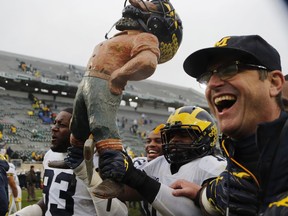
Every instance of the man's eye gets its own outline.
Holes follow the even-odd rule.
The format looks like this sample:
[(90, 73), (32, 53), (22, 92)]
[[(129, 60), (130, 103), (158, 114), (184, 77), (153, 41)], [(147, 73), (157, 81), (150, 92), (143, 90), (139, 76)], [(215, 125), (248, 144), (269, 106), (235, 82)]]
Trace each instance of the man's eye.
[(156, 139), (155, 142), (158, 143), (162, 143), (162, 140), (160, 139)]
[(64, 128), (69, 127), (67, 125), (63, 124), (59, 124), (59, 127)]

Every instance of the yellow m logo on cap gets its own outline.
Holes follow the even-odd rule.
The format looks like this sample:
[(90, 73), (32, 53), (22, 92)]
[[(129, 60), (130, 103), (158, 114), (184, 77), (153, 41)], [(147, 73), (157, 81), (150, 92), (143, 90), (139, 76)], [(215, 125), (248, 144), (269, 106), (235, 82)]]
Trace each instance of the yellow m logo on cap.
[(228, 40), (232, 37), (225, 37), (220, 40), (221, 41), (216, 42), (214, 46), (217, 47), (222, 47), (227, 46), (227, 44)]

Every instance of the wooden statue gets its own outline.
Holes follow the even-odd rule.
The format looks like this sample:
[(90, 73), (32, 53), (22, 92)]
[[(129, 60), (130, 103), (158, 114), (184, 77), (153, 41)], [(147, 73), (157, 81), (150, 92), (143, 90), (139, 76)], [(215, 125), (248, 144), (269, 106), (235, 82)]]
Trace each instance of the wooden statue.
[[(154, 72), (158, 64), (163, 63), (171, 59), (176, 53), (180, 45), (182, 38), (182, 23), (169, 0), (154, 0), (150, 1), (136, 0), (129, 0), (130, 4), (124, 8), (121, 19), (115, 25), (120, 32), (108, 39), (98, 44), (95, 48), (91, 57), (88, 62), (85, 74), (78, 88), (74, 102), (74, 110), (70, 128), (72, 133), (70, 141), (73, 147), (83, 148), (86, 140), (84, 155), (86, 162), (89, 179), (91, 179), (91, 175), (89, 171), (93, 166), (92, 161), (92, 156), (94, 152), (94, 144), (101, 157), (101, 150), (109, 148), (122, 150), (122, 144), (116, 123), (116, 116), (122, 97), (122, 92), (129, 80), (138, 81), (143, 80), (151, 76)], [(109, 198), (114, 197), (119, 191), (110, 184), (106, 185), (104, 180), (99, 186), (95, 194), (102, 198)], [(49, 166), (59, 166), (56, 163), (51, 162)], [(94, 139), (88, 139), (91, 133)], [(111, 193), (107, 191), (107, 185), (110, 189)]]

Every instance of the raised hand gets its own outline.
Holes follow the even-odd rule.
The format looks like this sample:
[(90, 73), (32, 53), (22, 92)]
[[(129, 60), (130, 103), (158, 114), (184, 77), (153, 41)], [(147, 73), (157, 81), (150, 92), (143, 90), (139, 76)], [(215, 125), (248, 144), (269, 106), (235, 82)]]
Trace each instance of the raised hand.
[(99, 159), (99, 166), (100, 176), (104, 179), (111, 179), (117, 182), (123, 183), (131, 187), (136, 189), (140, 187), (144, 182), (145, 181), (146, 173), (142, 172), (142, 171), (135, 168), (131, 159), (126, 152), (109, 149), (105, 150), (104, 150)]

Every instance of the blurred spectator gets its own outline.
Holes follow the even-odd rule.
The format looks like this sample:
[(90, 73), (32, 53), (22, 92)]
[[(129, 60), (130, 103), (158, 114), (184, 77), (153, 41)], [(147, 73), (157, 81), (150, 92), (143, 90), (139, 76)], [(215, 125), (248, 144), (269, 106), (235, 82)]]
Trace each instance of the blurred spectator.
[(123, 128), (125, 128), (125, 124), (127, 121), (127, 119), (123, 116), (122, 115), (121, 122), (121, 128), (125, 129)]
[(27, 190), (28, 194), (27, 201), (31, 201), (31, 197), (34, 202), (36, 199), (35, 189), (36, 179), (36, 175), (34, 170), (34, 166), (32, 164), (30, 167), (30, 171), (28, 172), (26, 176)]
[(35, 173), (36, 179), (35, 186), (38, 190), (41, 186), (41, 172), (38, 168)]
[(17, 130), (16, 126), (12, 125), (11, 126), (10, 131), (12, 134), (16, 134)]
[(26, 176), (24, 171), (22, 172), (18, 175), (19, 183), (20, 187), (23, 189), (27, 187)]
[(23, 61), (21, 61), (18, 67), (20, 71), (21, 70), (24, 72), (26, 72), (27, 68), (27, 66), (25, 62)]
[(133, 134), (136, 135), (137, 134), (138, 126), (138, 122), (136, 118), (135, 120), (134, 118), (133, 123), (130, 129)]

